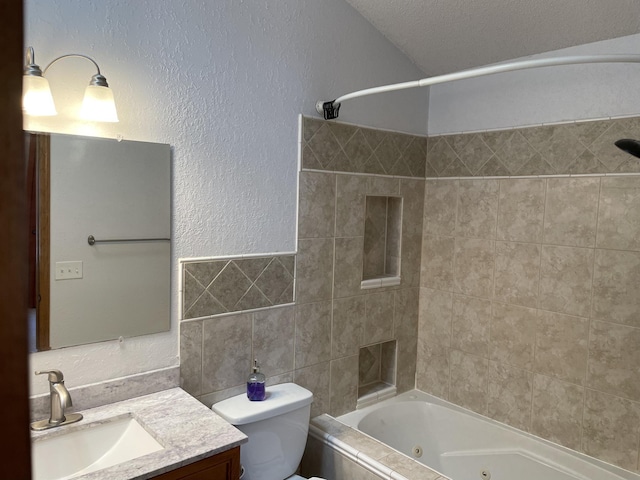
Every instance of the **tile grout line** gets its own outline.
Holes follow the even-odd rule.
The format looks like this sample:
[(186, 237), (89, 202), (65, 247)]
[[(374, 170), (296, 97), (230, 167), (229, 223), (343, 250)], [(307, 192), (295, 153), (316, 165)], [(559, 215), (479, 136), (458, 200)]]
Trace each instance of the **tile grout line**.
[[(544, 247), (545, 227), (547, 211), (548, 179), (544, 179), (543, 182), (544, 187), (543, 202), (543, 209), (542, 222), (540, 236), (540, 253), (538, 275), (538, 288), (536, 306), (536, 318), (539, 315), (541, 299), (542, 265)], [(532, 372), (531, 383), (531, 403), (530, 408), (529, 431), (533, 432), (534, 418), (534, 404), (535, 382), (536, 373), (535, 370), (535, 361), (537, 353), (537, 339), (538, 329), (536, 324), (536, 332), (535, 336), (536, 340), (536, 346), (534, 346), (534, 371)]]
[(296, 255), (298, 251), (283, 251), (279, 252), (270, 252), (250, 254), (226, 255), (198, 257), (189, 257), (181, 258), (177, 261), (184, 264), (200, 263), (216, 261), (223, 261), (240, 260), (260, 258), (267, 258), (271, 257)]
[[(455, 283), (457, 260), (457, 232), (460, 201), (460, 181), (456, 179), (455, 184), (456, 199), (454, 228), (453, 233), (455, 237), (454, 244), (453, 274), (452, 289), (452, 298), (456, 293), (456, 281)], [(451, 394), (451, 384), (452, 372), (451, 363), (451, 345), (448, 346), (447, 351), (448, 376), (447, 387), (447, 400)]]
[[(336, 259), (337, 250), (336, 246), (337, 236), (338, 185), (338, 176), (334, 174), (334, 196), (333, 201), (334, 205), (333, 218), (333, 248), (332, 265), (331, 288), (330, 310), (329, 314), (330, 318), (329, 329), (329, 405), (329, 412), (333, 411), (333, 356), (334, 312), (335, 290), (335, 281)], [(349, 138), (352, 139), (355, 133)]]
[(598, 230), (600, 218), (600, 204), (602, 196), (602, 177), (599, 181), (598, 199), (596, 209), (595, 235), (594, 244), (594, 249), (592, 261), (591, 283), (589, 320), (587, 336), (587, 355), (583, 380), (584, 384), (581, 424), (581, 435), (580, 446), (582, 451), (585, 452), (585, 424), (586, 402), (588, 383), (589, 362), (591, 355), (591, 340), (595, 298), (594, 291), (596, 260), (596, 256), (598, 241)]
[(200, 341), (200, 351), (201, 355), (200, 362), (201, 363), (200, 367), (200, 390), (201, 394), (204, 389), (205, 359), (204, 351), (205, 347), (204, 334), (204, 319), (198, 323), (200, 323), (200, 332), (201, 336)]
[(496, 288), (497, 274), (498, 226), (500, 217), (501, 197), (504, 182), (498, 181), (498, 189), (497, 202), (494, 232), (494, 247), (493, 270), (493, 281), (490, 300), (491, 316), (489, 324), (489, 338), (487, 348), (487, 369), (486, 392), (486, 413), (489, 417), (489, 406), (490, 398), (489, 394), (490, 374), (491, 352), (491, 326), (493, 322), (494, 307), (493, 306), (496, 300)]
[(508, 127), (499, 127), (487, 129), (438, 133), (431, 135), (427, 135), (428, 138), (437, 138), (446, 136), (488, 133), (525, 129), (539, 128), (546, 126), (553, 126), (572, 125), (584, 123), (621, 120), (635, 118), (639, 116), (640, 112), (638, 113), (621, 115), (590, 118), (585, 119), (551, 122), (547, 122), (524, 125)]

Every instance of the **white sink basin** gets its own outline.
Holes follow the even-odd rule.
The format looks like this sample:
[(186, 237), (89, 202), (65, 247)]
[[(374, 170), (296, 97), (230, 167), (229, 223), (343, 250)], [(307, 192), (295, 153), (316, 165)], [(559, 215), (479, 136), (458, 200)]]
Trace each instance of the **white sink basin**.
[(164, 449), (131, 415), (112, 419), (105, 423), (97, 423), (67, 427), (63, 426), (47, 435), (35, 439), (32, 443), (33, 480), (57, 480), (70, 479), (127, 461)]

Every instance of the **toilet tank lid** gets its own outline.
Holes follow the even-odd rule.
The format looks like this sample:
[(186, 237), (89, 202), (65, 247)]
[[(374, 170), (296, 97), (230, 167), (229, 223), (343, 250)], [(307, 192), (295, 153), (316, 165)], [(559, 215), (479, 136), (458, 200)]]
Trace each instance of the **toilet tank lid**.
[(266, 388), (266, 399), (262, 401), (251, 401), (247, 398), (246, 393), (229, 398), (213, 405), (212, 410), (233, 425), (241, 425), (271, 418), (309, 405), (313, 399), (312, 393), (304, 388), (292, 383), (284, 383)]

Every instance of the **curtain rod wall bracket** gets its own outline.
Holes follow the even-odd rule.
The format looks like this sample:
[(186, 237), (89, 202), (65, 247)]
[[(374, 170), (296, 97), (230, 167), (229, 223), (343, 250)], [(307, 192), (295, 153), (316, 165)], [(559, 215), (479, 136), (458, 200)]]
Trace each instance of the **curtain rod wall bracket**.
[(325, 120), (330, 120), (338, 118), (339, 115), (340, 103), (336, 103), (334, 99), (333, 101), (326, 101), (328, 102), (318, 101), (316, 104), (316, 111), (320, 114), (322, 114)]

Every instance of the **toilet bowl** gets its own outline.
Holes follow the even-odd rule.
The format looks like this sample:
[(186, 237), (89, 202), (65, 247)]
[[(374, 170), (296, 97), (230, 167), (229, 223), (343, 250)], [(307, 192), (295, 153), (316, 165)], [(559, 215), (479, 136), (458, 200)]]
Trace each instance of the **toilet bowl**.
[(214, 404), (212, 410), (247, 435), (249, 442), (241, 447), (241, 463), (244, 470), (242, 480), (307, 480), (296, 474), (306, 443), (309, 426), (310, 412), (313, 397), (311, 392), (293, 383), (284, 383), (267, 388), (265, 401), (250, 401), (245, 394), (238, 395)]

